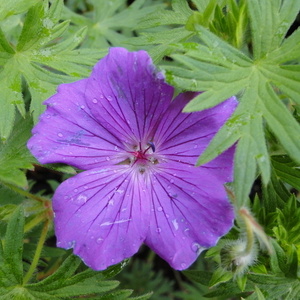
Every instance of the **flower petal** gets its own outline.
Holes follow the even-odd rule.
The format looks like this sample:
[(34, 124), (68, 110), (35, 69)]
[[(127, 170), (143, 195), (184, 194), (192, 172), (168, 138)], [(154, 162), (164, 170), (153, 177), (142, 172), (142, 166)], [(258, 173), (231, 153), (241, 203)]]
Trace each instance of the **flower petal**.
[(114, 166), (107, 169), (90, 170), (79, 174), (67, 180), (60, 185), (56, 191), (53, 200), (53, 207), (55, 215), (55, 228), (57, 239), (57, 246), (64, 248), (74, 248), (74, 253), (82, 258), (87, 265), (96, 270), (102, 270), (131, 256), (137, 252), (145, 237), (148, 228), (150, 207), (143, 181), (132, 175), (128, 166)]
[(109, 54), (97, 63), (89, 79), (88, 88), (86, 91), (86, 100), (94, 116), (99, 120), (103, 120), (110, 123), (130, 141), (135, 141), (148, 142), (152, 137), (152, 133), (161, 115), (168, 107), (172, 98), (173, 92), (173, 88), (164, 82), (162, 73), (156, 72), (155, 68), (149, 55), (145, 51), (129, 52), (123, 48), (111, 48)]
[(57, 93), (46, 101), (47, 107), (46, 111), (40, 116), (40, 120), (33, 130), (33, 136), (28, 143), (28, 147), (36, 158), (42, 163), (56, 163), (60, 162), (72, 165), (82, 169), (87, 169), (99, 167), (108, 164), (117, 163), (125, 159), (120, 156), (120, 151), (124, 146), (120, 139), (111, 132), (112, 126), (98, 122), (92, 115), (85, 102), (84, 93), (86, 89), (87, 80), (85, 79), (72, 83), (60, 85)]
[(200, 155), (208, 145), (212, 138), (233, 112), (237, 105), (237, 100), (233, 97), (214, 107), (203, 111), (190, 113), (182, 113), (182, 110), (187, 103), (199, 93), (186, 92), (176, 97), (164, 115), (162, 120), (157, 129), (154, 139), (154, 143), (158, 152), (164, 155), (169, 159), (194, 165)]
[(224, 182), (208, 169), (200, 167), (196, 167), (180, 163), (169, 162), (160, 166), (160, 170), (153, 174), (152, 189), (151, 197), (152, 203), (150, 225), (145, 243), (172, 266), (174, 268), (180, 270), (188, 268), (196, 259), (200, 252), (204, 249), (215, 245), (221, 236), (227, 233), (232, 226), (234, 217), (233, 210), (227, 198), (225, 190), (223, 186)]

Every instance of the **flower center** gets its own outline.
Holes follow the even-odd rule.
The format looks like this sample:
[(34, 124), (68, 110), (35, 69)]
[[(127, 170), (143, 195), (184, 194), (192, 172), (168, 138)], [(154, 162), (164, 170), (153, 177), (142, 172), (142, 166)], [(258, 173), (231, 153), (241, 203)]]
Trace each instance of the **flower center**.
[(139, 172), (139, 173), (143, 174), (149, 166), (153, 165), (158, 163), (158, 161), (155, 154), (155, 147), (153, 143), (149, 142), (143, 147), (140, 142), (140, 144), (133, 147), (134, 151), (129, 153), (132, 154), (130, 161), (131, 161), (131, 165), (132, 167), (136, 167)]
[(155, 165), (159, 163), (159, 159), (158, 161), (159, 156), (155, 151), (155, 147), (154, 143), (150, 142), (146, 144), (142, 145), (141, 141), (140, 143), (139, 141), (139, 145), (129, 146), (129, 148), (127, 152), (128, 157), (122, 161), (117, 164), (120, 165), (128, 165), (133, 168), (137, 170), (138, 172), (142, 174), (151, 166)]
[[(145, 148), (146, 149), (141, 149), (141, 145), (139, 148), (140, 149), (132, 153), (135, 158), (135, 161), (142, 160), (140, 161), (147, 160), (151, 160), (151, 157), (152, 155), (155, 151), (155, 147), (153, 143), (152, 142), (148, 142), (148, 143)], [(138, 149), (138, 146), (135, 146), (134, 149)]]

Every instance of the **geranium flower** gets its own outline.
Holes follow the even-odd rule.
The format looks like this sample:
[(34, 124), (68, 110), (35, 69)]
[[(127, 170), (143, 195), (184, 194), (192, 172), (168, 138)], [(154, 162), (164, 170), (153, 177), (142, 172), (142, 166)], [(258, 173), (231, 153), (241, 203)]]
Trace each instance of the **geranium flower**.
[(46, 101), (47, 109), (41, 116), (39, 123), (33, 128), (33, 136), (28, 143), (28, 147), (36, 158), (42, 163), (65, 163), (87, 171), (85, 171), (63, 182), (56, 190), (53, 199), (54, 220), (58, 246), (64, 248), (73, 248), (76, 255), (80, 256), (87, 265), (96, 270), (102, 270), (131, 256), (137, 252), (142, 243), (146, 244), (174, 268), (180, 270), (185, 269), (191, 265), (203, 249), (213, 246), (232, 226), (234, 215), (233, 210), (227, 198), (223, 184), (232, 180), (233, 148), (230, 149), (212, 161), (200, 167), (194, 167), (195, 163), (214, 135), (228, 118), (236, 107), (237, 101), (232, 97), (216, 107), (201, 112), (189, 113), (182, 113), (182, 108), (197, 94), (189, 92), (181, 94), (172, 101), (173, 88), (164, 82), (164, 75), (156, 70), (148, 54), (144, 51), (130, 52), (122, 48), (111, 48), (109, 54), (97, 63), (89, 78), (72, 83), (59, 85), (57, 93)]

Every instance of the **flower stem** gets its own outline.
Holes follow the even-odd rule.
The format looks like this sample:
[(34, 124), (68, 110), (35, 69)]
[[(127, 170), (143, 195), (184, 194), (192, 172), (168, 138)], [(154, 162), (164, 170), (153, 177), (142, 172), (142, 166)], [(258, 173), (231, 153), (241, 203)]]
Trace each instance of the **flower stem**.
[(246, 236), (247, 234), (246, 245), (245, 249), (243, 252), (247, 255), (251, 253), (253, 249), (254, 243), (254, 233), (252, 224), (254, 220), (251, 219), (253, 219), (246, 208), (241, 208), (240, 211), (240, 213), (244, 221), (246, 228)]
[(45, 242), (49, 227), (49, 220), (46, 220), (46, 221), (42, 229), (41, 235), (37, 245), (33, 260), (28, 271), (25, 276), (23, 281), (23, 285), (27, 284), (27, 283), (31, 278), (38, 264), (38, 263), (41, 253), (44, 243)]

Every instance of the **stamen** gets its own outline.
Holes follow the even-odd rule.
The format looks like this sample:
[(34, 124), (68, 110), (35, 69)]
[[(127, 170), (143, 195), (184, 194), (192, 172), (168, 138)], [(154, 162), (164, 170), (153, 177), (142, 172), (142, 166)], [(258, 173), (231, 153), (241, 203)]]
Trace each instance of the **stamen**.
[(155, 146), (153, 142), (148, 142), (148, 146), (149, 144), (153, 152), (155, 152)]

